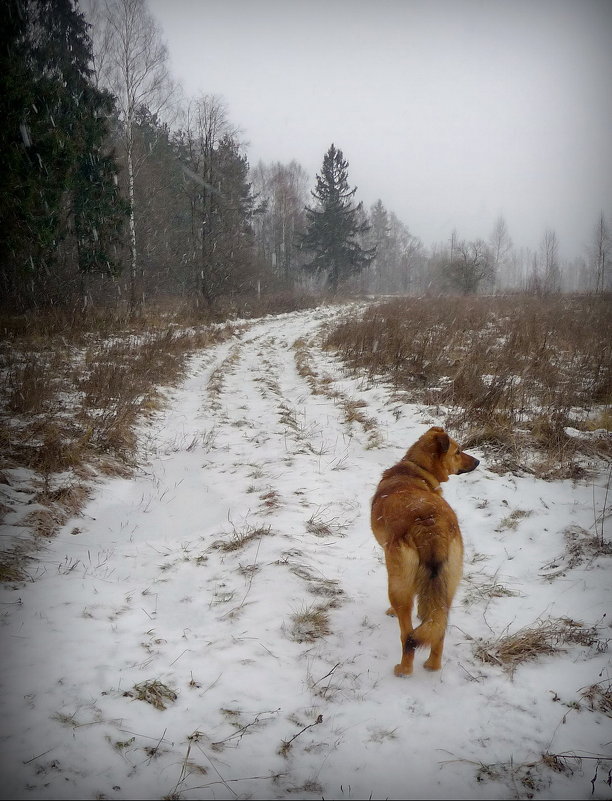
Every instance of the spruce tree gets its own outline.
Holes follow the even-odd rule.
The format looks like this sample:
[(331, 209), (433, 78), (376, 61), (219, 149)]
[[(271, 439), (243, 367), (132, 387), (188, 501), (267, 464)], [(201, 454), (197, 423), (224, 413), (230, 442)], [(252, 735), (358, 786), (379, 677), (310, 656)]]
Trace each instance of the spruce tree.
[(77, 11), (72, 0), (11, 0), (2, 51), (5, 69), (0, 77), (6, 114), (2, 137), (2, 178), (4, 182), (2, 210), (3, 237), (1, 251), (4, 299), (22, 307), (66, 298), (65, 278), (93, 271), (110, 272), (115, 268), (113, 247), (119, 235), (124, 211), (118, 192), (114, 159), (106, 152), (107, 120), (113, 109), (113, 97), (92, 85), (91, 44), (83, 15)]
[(203, 256), (202, 271), (202, 292), (209, 304), (219, 296), (238, 294), (247, 289), (254, 279), (254, 235), (252, 223), (256, 200), (249, 181), (249, 164), (246, 156), (241, 153), (238, 141), (231, 135), (225, 134), (215, 149), (211, 174), (213, 186), (217, 191), (208, 193), (207, 223), (208, 229), (204, 238), (206, 246)]
[(357, 238), (369, 229), (369, 224), (362, 219), (362, 203), (355, 205), (353, 199), (357, 188), (350, 189), (348, 182), (348, 163), (344, 158), (342, 151), (332, 144), (324, 157), (321, 173), (317, 174), (316, 189), (311, 192), (316, 202), (315, 208), (306, 207), (308, 226), (300, 246), (313, 254), (313, 258), (304, 266), (308, 271), (325, 276), (330, 289), (335, 295), (341, 281), (359, 272), (371, 262), (375, 254), (375, 248), (363, 249)]

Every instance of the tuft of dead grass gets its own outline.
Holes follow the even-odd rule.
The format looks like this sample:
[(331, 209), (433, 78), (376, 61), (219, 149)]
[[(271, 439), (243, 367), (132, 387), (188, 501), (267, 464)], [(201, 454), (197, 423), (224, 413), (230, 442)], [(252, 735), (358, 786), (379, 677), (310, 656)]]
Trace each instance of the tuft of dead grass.
[(342, 521), (337, 517), (326, 512), (324, 508), (318, 508), (310, 517), (306, 522), (306, 530), (310, 533), (317, 537), (340, 536), (345, 536), (346, 529), (348, 528), (348, 523)]
[(311, 643), (322, 637), (329, 635), (331, 633), (329, 616), (328, 611), (328, 605), (312, 604), (314, 605), (306, 605), (301, 609), (292, 614), (290, 618), (291, 623), (286, 630), (289, 638), (298, 643)]
[(468, 607), (475, 603), (482, 601), (489, 601), (495, 598), (512, 597), (520, 596), (519, 592), (511, 589), (496, 579), (496, 577), (483, 577), (479, 574), (465, 574), (464, 579), (466, 587), (462, 600), (463, 605)]
[(271, 534), (271, 525), (255, 526), (248, 523), (239, 528), (233, 527), (228, 539), (222, 540), (216, 540), (211, 547), (224, 552), (233, 552), (243, 548), (252, 541)]
[(597, 535), (593, 535), (581, 527), (577, 526), (570, 526), (564, 531), (565, 549), (563, 554), (558, 556), (543, 566), (541, 575), (549, 581), (566, 574), (567, 571), (585, 564), (590, 566), (599, 556), (612, 556), (612, 543)]
[(10, 552), (0, 553), (0, 582), (5, 583), (20, 583), (24, 581), (28, 578), (24, 564), (24, 558), (22, 554), (17, 554)]
[(124, 693), (124, 697), (130, 697), (147, 702), (156, 708), (162, 710), (166, 709), (168, 702), (175, 702), (178, 696), (173, 690), (159, 680), (147, 680), (134, 685), (133, 689)]
[(605, 679), (581, 690), (580, 694), (583, 699), (587, 701), (591, 710), (600, 712), (605, 715), (612, 718), (612, 679)]
[(564, 652), (568, 649), (564, 646), (575, 644), (587, 647), (595, 647), (599, 650), (607, 650), (607, 641), (600, 640), (598, 627), (586, 627), (580, 622), (564, 617), (540, 620), (534, 626), (522, 628), (514, 634), (503, 636), (490, 642), (479, 642), (475, 648), (475, 656), (483, 662), (499, 666), (512, 675), (520, 665), (530, 661), (534, 661), (543, 656)]
[(530, 799), (534, 797), (535, 793), (543, 789), (551, 782), (546, 775), (546, 771), (571, 775), (582, 765), (582, 759), (590, 759), (591, 757), (578, 757), (572, 754), (553, 754), (545, 751), (537, 760), (526, 762), (515, 762), (512, 758), (509, 762), (485, 763), (479, 763), (476, 772), (476, 782), (481, 783), (486, 781), (503, 782), (513, 789), (512, 797), (517, 798), (524, 797)]

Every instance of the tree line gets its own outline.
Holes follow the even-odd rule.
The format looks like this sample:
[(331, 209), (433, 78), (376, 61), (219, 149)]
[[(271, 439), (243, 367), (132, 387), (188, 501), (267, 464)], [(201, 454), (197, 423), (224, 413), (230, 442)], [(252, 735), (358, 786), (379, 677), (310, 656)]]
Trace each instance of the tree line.
[(560, 262), (557, 232), (547, 229), (537, 253), (515, 247), (501, 216), (487, 239), (464, 240), (454, 231), (449, 241), (427, 248), (380, 200), (365, 210), (349, 180), (349, 163), (335, 142), (326, 150), (312, 190), (308, 174), (297, 162), (250, 165), (237, 127), (231, 122), (224, 98), (209, 93), (184, 101), (168, 69), (168, 56), (159, 28), (143, 0), (91, 0), (85, 13), (74, 0), (6, 0), (0, 57), (0, 102), (4, 123), (0, 130), (1, 219), (0, 286), (3, 307), (15, 310), (71, 303), (125, 303), (134, 313), (150, 298), (179, 296), (209, 308), (226, 301), (286, 290), (402, 294), (430, 292), (472, 293), (522, 288), (541, 293), (580, 289), (600, 292), (609, 289), (610, 231), (603, 212), (595, 227), (589, 253), (570, 264)]

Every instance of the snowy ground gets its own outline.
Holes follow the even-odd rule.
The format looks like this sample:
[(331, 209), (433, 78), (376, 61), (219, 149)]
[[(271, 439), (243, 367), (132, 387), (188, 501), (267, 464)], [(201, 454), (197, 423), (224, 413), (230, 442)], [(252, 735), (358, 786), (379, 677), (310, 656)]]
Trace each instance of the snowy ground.
[[(612, 720), (580, 694), (588, 687), (610, 688), (610, 556), (570, 559), (565, 534), (588, 538), (605, 504), (606, 475), (583, 484), (495, 474), (484, 456), (477, 472), (451, 479), (443, 491), (459, 515), (466, 545), (465, 575), (452, 612), (442, 671), (432, 674), (421, 668), (426, 654), (418, 654), (412, 678), (395, 678), (392, 668), (401, 656), (397, 622), (386, 616), (386, 575), (379, 550), (368, 526), (368, 504), (382, 470), (394, 463), (429, 425), (444, 423), (417, 406), (400, 405), (386, 386), (368, 386), (317, 347), (316, 334), (341, 312), (324, 308), (256, 321), (231, 340), (192, 356), (186, 382), (167, 392), (168, 408), (141, 428), (142, 467), (135, 476), (101, 482), (83, 516), (69, 521), (41, 554), (35, 581), (1, 588), (1, 799), (233, 799), (402, 799), (611, 798)], [(477, 646), (541, 621), (565, 617), (597, 628), (597, 641), (519, 665), (513, 674), (476, 656)], [(165, 709), (141, 699), (148, 682), (150, 700), (159, 700)]]

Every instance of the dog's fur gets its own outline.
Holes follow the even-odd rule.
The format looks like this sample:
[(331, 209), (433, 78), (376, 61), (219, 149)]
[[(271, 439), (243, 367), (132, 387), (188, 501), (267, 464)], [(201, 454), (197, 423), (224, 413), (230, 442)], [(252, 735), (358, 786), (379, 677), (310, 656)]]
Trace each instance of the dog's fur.
[[(430, 646), (430, 654), (424, 666), (430, 670), (439, 670), (450, 607), (462, 575), (463, 559), (463, 542), (456, 514), (442, 496), (440, 483), (447, 481), (450, 475), (471, 472), (480, 464), (477, 459), (462, 451), (441, 427), (432, 427), (412, 446), (398, 463), (384, 472), (372, 500), (371, 511), (371, 526), (376, 539), (383, 548), (388, 576), (389, 614), (396, 615), (399, 622), (403, 657), (394, 672), (398, 676), (412, 674), (415, 648)], [(418, 615), (422, 623), (413, 629), (412, 614), (415, 596), (418, 596)]]

